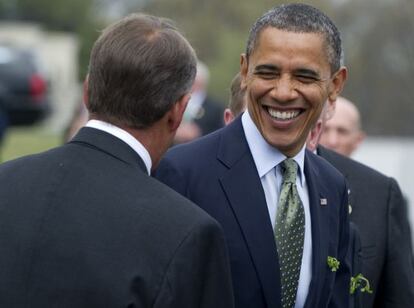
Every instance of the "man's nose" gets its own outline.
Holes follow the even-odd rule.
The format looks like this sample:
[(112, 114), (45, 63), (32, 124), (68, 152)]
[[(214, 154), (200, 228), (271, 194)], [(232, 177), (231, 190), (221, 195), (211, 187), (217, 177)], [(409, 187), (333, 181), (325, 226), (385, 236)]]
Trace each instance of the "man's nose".
[(279, 78), (274, 81), (273, 88), (271, 92), (272, 97), (276, 100), (280, 102), (286, 102), (291, 101), (297, 98), (298, 97), (298, 93), (296, 84), (289, 75), (286, 74), (279, 77)]

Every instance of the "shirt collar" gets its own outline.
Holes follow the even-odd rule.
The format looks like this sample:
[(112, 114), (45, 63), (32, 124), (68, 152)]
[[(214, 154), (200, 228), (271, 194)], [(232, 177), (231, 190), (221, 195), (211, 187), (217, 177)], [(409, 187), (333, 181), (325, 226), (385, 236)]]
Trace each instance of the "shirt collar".
[[(241, 120), (246, 139), (253, 157), (260, 178), (262, 177), (286, 159), (287, 157), (276, 148), (267, 143), (253, 121), (248, 111), (243, 113)], [(304, 168), (305, 146), (304, 144), (302, 148), (293, 158), (297, 163), (299, 167), (299, 172), (300, 182), (303, 188), (305, 181)]]
[(148, 174), (150, 174), (152, 165), (152, 161), (148, 151), (146, 149), (136, 138), (126, 131), (116, 126), (106, 122), (98, 120), (89, 120), (85, 126), (101, 130), (106, 132), (120, 139), (126, 143), (140, 156), (144, 163), (147, 169)]

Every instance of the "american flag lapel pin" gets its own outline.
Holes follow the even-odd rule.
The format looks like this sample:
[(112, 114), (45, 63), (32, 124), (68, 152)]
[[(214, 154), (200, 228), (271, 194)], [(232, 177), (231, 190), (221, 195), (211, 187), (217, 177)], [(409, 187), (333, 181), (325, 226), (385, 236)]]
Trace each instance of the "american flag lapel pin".
[(326, 206), (327, 204), (327, 199), (325, 198), (321, 198), (320, 201), (320, 205), (322, 206)]

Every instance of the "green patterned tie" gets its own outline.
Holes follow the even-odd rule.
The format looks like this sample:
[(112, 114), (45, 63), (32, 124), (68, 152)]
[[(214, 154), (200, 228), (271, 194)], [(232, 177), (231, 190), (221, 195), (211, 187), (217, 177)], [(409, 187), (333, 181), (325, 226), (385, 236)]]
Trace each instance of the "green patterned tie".
[(296, 186), (296, 178), (298, 166), (292, 158), (288, 158), (282, 162), (282, 166), (283, 181), (280, 193), (275, 228), (275, 236), (280, 265), (282, 296), (282, 308), (294, 308), (298, 286), (304, 242), (305, 219), (304, 210)]

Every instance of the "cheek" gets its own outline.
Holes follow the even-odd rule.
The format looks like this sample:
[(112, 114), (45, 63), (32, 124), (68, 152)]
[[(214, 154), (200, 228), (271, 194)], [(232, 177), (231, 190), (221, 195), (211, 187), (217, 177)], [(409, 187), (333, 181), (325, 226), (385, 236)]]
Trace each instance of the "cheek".
[(265, 95), (270, 92), (273, 88), (274, 86), (272, 82), (273, 81), (268, 81), (255, 78), (251, 78), (248, 87), (250, 91), (252, 96), (257, 99)]
[(264, 99), (264, 98), (271, 89), (271, 87), (262, 82), (255, 81), (253, 80), (248, 86), (247, 92), (248, 102), (248, 106), (249, 110), (253, 116), (258, 117), (260, 112), (261, 106), (260, 108), (261, 103)]
[(254, 96), (254, 92), (248, 92), (247, 95), (247, 108), (251, 117), (256, 124), (259, 124), (260, 120), (260, 106), (255, 95)]
[(307, 101), (311, 104), (311, 110), (312, 108), (311, 117), (314, 118), (319, 118), (320, 114), (321, 114), (328, 97), (327, 94), (326, 89), (323, 89), (318, 87), (314, 89), (313, 89), (306, 94)]
[(347, 143), (352, 145), (356, 143), (357, 142), (357, 138), (353, 135), (351, 135), (347, 137), (346, 140)]

